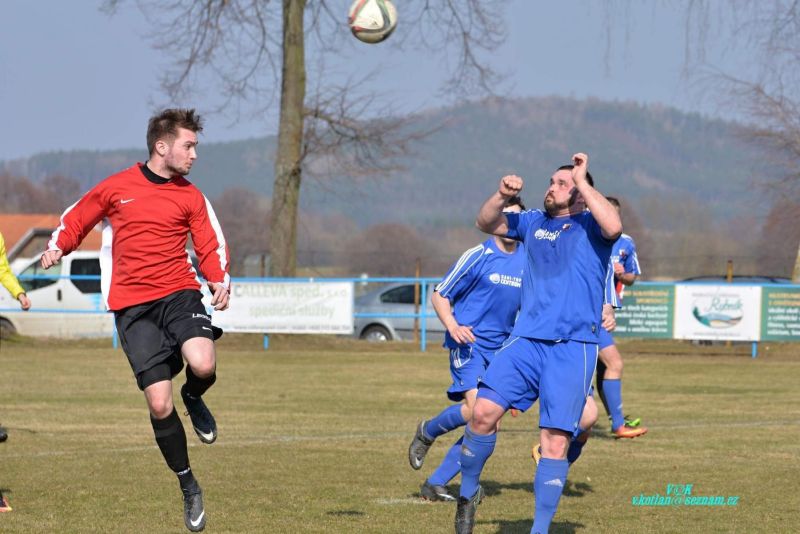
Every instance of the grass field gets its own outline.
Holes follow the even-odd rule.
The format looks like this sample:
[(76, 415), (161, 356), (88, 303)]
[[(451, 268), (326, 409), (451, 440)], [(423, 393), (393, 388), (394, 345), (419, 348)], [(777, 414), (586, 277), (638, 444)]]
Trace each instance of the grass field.
[[(412, 471), (406, 460), (407, 447), (419, 419), (434, 415), (446, 405), (447, 361), (443, 349), (433, 347), (424, 355), (411, 344), (372, 345), (343, 339), (273, 336), (269, 351), (262, 351), (257, 336), (226, 336), (219, 345), (219, 380), (206, 398), (219, 423), (219, 440), (211, 446), (202, 445), (187, 425), (192, 466), (205, 490), (209, 532), (274, 533), (452, 533), (454, 505), (420, 501), (417, 489), (457, 436), (446, 436), (434, 445), (421, 472)], [(571, 472), (551, 533), (796, 532), (800, 497), (800, 394), (797, 387), (800, 365), (798, 345), (763, 345), (758, 359), (749, 358), (749, 347), (700, 347), (678, 342), (623, 342), (620, 346), (626, 361), (624, 388), (626, 412), (642, 416), (650, 431), (643, 439), (620, 441), (610, 439), (604, 419)], [(66, 342), (5, 339), (0, 347), (0, 420), (9, 428), (10, 440), (1, 445), (0, 487), (15, 511), (0, 515), (0, 533), (100, 532), (184, 532), (179, 486), (156, 448), (141, 392), (137, 390), (122, 351), (112, 349), (109, 340)], [(528, 533), (533, 510), (531, 444), (536, 437), (536, 408), (516, 419), (505, 417), (496, 449), (482, 477), (487, 497), (479, 508), (476, 533)], [(739, 496), (736, 507), (641, 507), (632, 505), (632, 497), (666, 492), (667, 484), (693, 484), (692, 495)]]

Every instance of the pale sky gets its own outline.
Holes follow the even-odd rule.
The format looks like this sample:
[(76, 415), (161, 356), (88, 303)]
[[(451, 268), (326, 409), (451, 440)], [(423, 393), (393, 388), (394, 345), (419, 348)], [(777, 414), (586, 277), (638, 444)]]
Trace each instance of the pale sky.
[[(5, 0), (0, 25), (0, 159), (11, 159), (48, 151), (78, 149), (96, 150), (143, 147), (146, 122), (155, 106), (169, 104), (158, 86), (158, 73), (172, 60), (167, 54), (153, 50), (146, 38), (149, 28), (132, 0), (127, 1), (113, 18), (99, 11), (100, 1), (26, 0)], [(500, 93), (509, 96), (562, 96), (657, 103), (716, 116), (715, 102), (702, 96), (684, 77), (684, 21), (676, 10), (632, 1), (626, 15), (615, 18), (610, 57), (607, 52), (604, 12), (599, 1), (536, 2), (532, 0), (505, 1), (508, 40), (491, 60), (506, 75)], [(446, 104), (438, 90), (445, 77), (441, 56), (393, 46), (403, 31), (402, 3), (420, 0), (397, 0), (399, 23), (397, 33), (379, 45), (356, 44), (341, 53), (341, 63), (332, 67), (345, 76), (376, 68), (378, 74), (369, 87), (392, 100), (397, 110), (416, 111)], [(229, 116), (208, 116), (202, 142), (225, 141), (274, 134), (274, 122), (244, 118), (233, 124)], [(709, 61), (731, 68), (744, 60), (710, 50)], [(206, 111), (213, 106), (207, 95), (199, 95), (190, 101), (177, 103)], [(332, 0), (331, 5), (339, 4), (345, 21), (349, 0)]]

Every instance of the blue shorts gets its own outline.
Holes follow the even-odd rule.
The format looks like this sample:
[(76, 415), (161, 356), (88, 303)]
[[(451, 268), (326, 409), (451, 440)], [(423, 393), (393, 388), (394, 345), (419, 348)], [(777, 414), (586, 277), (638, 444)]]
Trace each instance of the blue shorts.
[[(498, 350), (481, 383), (481, 388), (489, 388), (506, 402), (506, 406), (525, 411), (538, 399), (540, 400), (540, 428), (553, 428), (572, 433), (577, 429), (586, 398), (590, 391), (598, 353), (598, 344), (579, 341), (562, 341), (558, 342), (516, 337), (508, 340), (503, 348)], [(487, 397), (492, 399), (491, 392)]]
[(599, 350), (603, 350), (609, 346), (614, 345), (614, 341), (612, 336), (606, 329), (601, 326), (598, 332), (598, 346)]
[(450, 350), (450, 371), (453, 382), (447, 392), (448, 399), (456, 402), (462, 400), (466, 391), (478, 388), (478, 384), (481, 380), (492, 359), (494, 352), (484, 351), (472, 345), (458, 347)]

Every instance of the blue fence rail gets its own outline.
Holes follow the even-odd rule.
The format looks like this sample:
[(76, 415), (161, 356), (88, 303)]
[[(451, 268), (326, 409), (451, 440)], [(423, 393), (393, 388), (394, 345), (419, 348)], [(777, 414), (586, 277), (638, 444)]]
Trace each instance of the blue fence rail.
[[(637, 301), (636, 292), (643, 292), (643, 301), (652, 306), (652, 293), (646, 294), (648, 290), (663, 288), (669, 296), (664, 301), (662, 312), (666, 310), (672, 325), (677, 316), (675, 299), (676, 286), (724, 285), (731, 288), (738, 286), (758, 286), (762, 293), (761, 335), (753, 338), (774, 341), (800, 341), (800, 322), (787, 319), (800, 315), (800, 286), (791, 284), (755, 283), (729, 285), (712, 281), (692, 282), (641, 282), (626, 291), (625, 307), (618, 316), (618, 325), (624, 325), (628, 310), (634, 310)], [(429, 334), (427, 320), (437, 316), (428, 307), (430, 286), (438, 282), (438, 278), (392, 277), (346, 277), (338, 278), (316, 277), (299, 277), (295, 278), (233, 278), (232, 283), (253, 282), (265, 283), (342, 282), (353, 283), (357, 293), (364, 288), (373, 288), (377, 285), (391, 284), (395, 287), (406, 284), (419, 286), (419, 309), (414, 311), (413, 304), (405, 303), (408, 307), (408, 312), (383, 312), (354, 310), (353, 317), (356, 322), (360, 319), (410, 319), (418, 321), (420, 350), (426, 352)], [(86, 300), (77, 307), (57, 307), (43, 308), (36, 300), (45, 290), (58, 291), (68, 286), (54, 283), (61, 280), (82, 281), (100, 281), (100, 275), (38, 275), (19, 275), (19, 280), (30, 288), (29, 282), (43, 280), (55, 282), (30, 292), (34, 307), (26, 313), (105, 314), (102, 301), (98, 293), (87, 293), (84, 285), (82, 294), (93, 303), (94, 308), (88, 308)], [(623, 337), (672, 337), (667, 331), (643, 333), (632, 328), (627, 333), (622, 327), (614, 334)], [(21, 313), (18, 307), (4, 307), (0, 303), (0, 313)], [(753, 356), (757, 355), (757, 341), (753, 341)], [(265, 332), (264, 347), (268, 346), (267, 332)], [(79, 291), (77, 284), (70, 284), (73, 290)], [(116, 334), (113, 340), (116, 346)], [(787, 324), (779, 324), (782, 320)], [(790, 334), (780, 334), (786, 331)]]

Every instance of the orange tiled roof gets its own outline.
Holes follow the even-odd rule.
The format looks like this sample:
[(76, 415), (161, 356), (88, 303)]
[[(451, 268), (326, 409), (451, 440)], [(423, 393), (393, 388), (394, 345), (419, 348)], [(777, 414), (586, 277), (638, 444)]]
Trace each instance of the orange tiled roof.
[[(6, 251), (10, 250), (29, 230), (33, 228), (53, 230), (60, 224), (60, 215), (52, 214), (0, 214), (0, 233), (2, 233), (5, 243)], [(98, 228), (88, 234), (79, 248), (79, 250), (99, 250), (101, 246), (101, 233)]]

